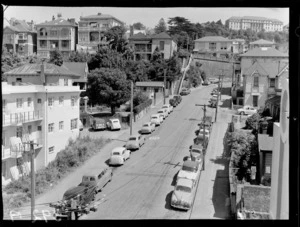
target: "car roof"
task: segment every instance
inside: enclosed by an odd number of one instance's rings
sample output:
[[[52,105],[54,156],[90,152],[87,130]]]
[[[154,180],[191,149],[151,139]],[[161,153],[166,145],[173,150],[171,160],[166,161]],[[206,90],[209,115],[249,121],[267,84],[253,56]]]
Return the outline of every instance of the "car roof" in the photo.
[[[177,181],[176,185],[186,186],[190,188],[192,188],[193,184],[193,180],[186,178],[179,178]]]
[[[112,119],[108,119],[111,121],[118,120],[119,122],[119,119],[118,118],[114,118]]]
[[[203,148],[204,147],[200,144],[193,144],[191,148],[192,149],[197,149],[202,150]]]
[[[158,117],[159,117],[159,114],[152,114],[151,117],[155,117],[153,116]]]
[[[160,109],[156,112],[163,111],[164,113],[164,110],[162,109]]]
[[[184,162],[183,165],[184,166],[194,168],[198,166],[198,163],[194,161],[192,161],[188,160]]]
[[[115,152],[121,152],[125,149],[127,148],[121,147],[117,147],[113,149],[112,152],[112,153]]]
[[[144,122],[143,125],[148,124],[153,124],[150,122]]]

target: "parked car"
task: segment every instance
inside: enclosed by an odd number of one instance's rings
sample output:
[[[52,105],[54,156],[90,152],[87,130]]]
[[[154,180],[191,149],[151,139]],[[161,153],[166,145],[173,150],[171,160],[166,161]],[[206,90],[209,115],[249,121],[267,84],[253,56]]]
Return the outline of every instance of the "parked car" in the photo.
[[[151,123],[155,123],[156,126],[158,126],[162,123],[161,118],[159,114],[155,114],[151,115],[150,121]]]
[[[95,130],[103,130],[107,128],[105,127],[107,127],[104,119],[100,118],[93,118],[92,121],[92,129]]]
[[[198,145],[195,144],[190,147],[190,156],[192,161],[195,161],[199,162],[200,168],[202,168],[204,155],[205,149],[202,144],[198,144]]]
[[[181,93],[180,91],[180,95],[187,95],[191,93],[191,90],[188,88],[182,88]]]
[[[173,111],[173,106],[170,105],[170,104],[166,104],[162,106],[162,109],[167,109],[167,110],[169,114]]]
[[[171,206],[179,209],[188,210],[192,207],[194,199],[196,188],[194,182],[190,179],[182,178],[177,180],[174,190],[171,197]]]
[[[211,100],[209,106],[213,108],[216,108],[217,104],[217,100]]]
[[[210,84],[211,83],[207,80],[206,80],[201,84],[205,86],[206,86]]]
[[[151,133],[155,130],[155,126],[156,126],[154,122],[147,122],[142,125],[142,129],[140,131],[142,134],[147,133]]]
[[[211,95],[220,95],[222,93],[218,91],[213,91],[212,90]]]
[[[207,139],[209,139],[210,133],[209,129],[205,128],[205,131],[204,128],[201,128],[199,131],[198,137],[201,138],[203,138],[204,135]]]
[[[182,100],[182,99],[181,95],[175,95],[174,94],[173,99],[175,99],[175,101],[179,104]]]
[[[109,119],[107,123],[107,128],[111,130],[120,130],[121,128],[120,120],[118,119]]]
[[[210,82],[215,84],[219,83],[219,79],[217,78],[210,78],[209,80]]]
[[[179,103],[173,98],[171,99],[169,99],[169,103],[173,108],[177,106]]]
[[[108,167],[105,167],[105,168],[101,170],[97,169],[89,169],[85,172],[87,173],[83,175],[81,184],[80,185],[80,186],[84,186],[88,187],[88,186],[92,185],[96,187],[96,192],[97,192],[101,191],[104,186],[109,182],[112,180],[113,172],[112,173],[112,168]]]
[[[137,134],[138,135],[134,135],[130,136],[126,144],[125,145],[126,149],[129,150],[136,150],[140,148],[145,142],[145,137],[143,135]]]
[[[244,107],[237,110],[237,113],[243,115],[251,115],[255,113],[257,113],[257,109],[254,108],[254,107],[246,105],[245,107],[244,105]]]
[[[116,147],[118,148],[114,148],[111,152],[111,156],[109,160],[109,164],[112,165],[123,165],[126,160],[130,158],[130,154],[131,152],[124,147]]]
[[[197,145],[201,144],[202,145],[204,149],[206,149],[208,145],[208,138],[206,137],[203,138],[203,136],[201,137],[197,136],[194,140],[194,144]]]
[[[177,181],[181,178],[187,178],[193,180],[195,184],[200,174],[199,162],[188,160],[184,162],[181,169],[178,173],[177,177]]]
[[[164,120],[167,116],[167,111],[164,109],[160,109],[157,111],[157,114],[164,116],[163,117]]]
[[[162,124],[164,120],[164,114],[160,113],[161,114],[158,114],[160,120],[160,124]]]

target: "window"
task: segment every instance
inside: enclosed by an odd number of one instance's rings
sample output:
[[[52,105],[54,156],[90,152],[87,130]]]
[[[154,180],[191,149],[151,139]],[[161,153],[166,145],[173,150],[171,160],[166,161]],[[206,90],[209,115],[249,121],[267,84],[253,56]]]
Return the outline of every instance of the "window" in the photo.
[[[62,121],[60,121],[59,124],[59,130],[63,130],[64,126],[64,122]]]
[[[51,37],[56,36],[58,35],[58,32],[55,30],[51,30],[50,32],[50,36],[53,36]]]
[[[160,42],[159,46],[160,44],[159,48],[160,50],[164,50],[164,41],[160,41]]]
[[[32,102],[32,98],[30,97],[27,99],[28,107],[31,107]]]
[[[42,126],[37,126],[37,131],[42,131]]]
[[[258,105],[258,97],[259,96],[255,95],[253,97],[253,107],[257,107]]]
[[[270,88],[274,88],[275,86],[275,78],[270,78]]]
[[[6,100],[4,99],[2,99],[2,110],[5,111],[6,107]]]
[[[72,96],[71,99],[71,106],[76,106],[76,102],[77,98],[76,96]]]
[[[64,79],[64,86],[68,86],[68,79]]]
[[[16,104],[17,106],[17,108],[22,108],[23,104],[23,99],[21,98],[17,98]]]
[[[40,40],[40,47],[42,48],[46,48],[47,46],[47,41],[45,40]]]
[[[48,124],[48,131],[49,133],[54,131],[54,123],[50,123],[52,124]]]
[[[227,50],[227,43],[221,43],[221,50]]]
[[[48,100],[48,106],[51,106],[52,107],[54,102],[54,98],[53,97],[49,97]]]
[[[37,103],[40,104],[42,103],[42,100],[41,99],[37,99]]]
[[[69,48],[69,41],[67,40],[62,40],[62,47],[65,48]]]
[[[59,105],[63,105],[64,103],[64,98],[65,97],[61,96],[59,98]]]
[[[54,146],[50,147],[49,148],[49,153],[53,153],[54,151]]]
[[[211,50],[215,50],[216,48],[216,43],[209,43],[209,49]]]
[[[22,82],[22,78],[16,78],[16,82]]]
[[[259,85],[259,77],[255,76],[254,79],[253,87],[258,87]]]
[[[21,127],[17,127],[16,130],[16,137],[22,138],[22,136],[23,128]]]
[[[72,119],[71,122],[71,130],[76,129],[77,128],[77,124],[78,120],[76,117],[76,119]]]

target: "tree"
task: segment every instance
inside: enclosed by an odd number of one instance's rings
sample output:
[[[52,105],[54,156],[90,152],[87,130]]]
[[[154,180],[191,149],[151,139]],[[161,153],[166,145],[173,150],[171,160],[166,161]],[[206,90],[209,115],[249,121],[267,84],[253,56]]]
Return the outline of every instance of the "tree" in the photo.
[[[167,30],[167,26],[163,18],[161,18],[158,23],[155,27],[154,30],[156,34],[158,34],[162,32],[166,32]]]
[[[107,41],[108,41],[111,48],[117,50],[117,51],[122,53],[124,52],[126,48],[125,46],[129,44],[128,43],[124,38],[125,32],[126,32],[126,28],[123,26],[114,26],[105,32],[104,35],[105,36]]]
[[[199,68],[195,66],[191,65],[187,72],[187,77],[186,77],[187,79],[193,87],[196,87],[200,85],[201,83],[201,72]]]
[[[5,81],[7,80],[5,75],[4,74],[4,73],[9,71],[20,66],[21,66],[27,62],[22,61],[22,59],[15,54],[8,52],[6,47],[4,46],[2,46],[2,50],[1,65],[1,81]]]
[[[73,62],[88,62],[91,56],[87,53],[83,52],[72,51],[66,61]]]
[[[141,22],[137,22],[132,25],[134,29],[139,30],[144,30],[145,28],[145,27]]]
[[[88,85],[87,94],[91,103],[94,104],[104,104],[111,107],[111,114],[114,115],[115,113],[115,108],[119,107],[128,101],[130,97],[130,91],[131,87],[130,82],[126,77],[126,74],[120,70],[115,68],[107,69],[109,68],[101,68],[92,71],[88,76]]]
[[[140,81],[147,81],[148,79],[147,75],[148,73],[149,63],[143,60],[137,61],[132,60],[128,60],[126,63],[125,72],[127,76],[127,79],[133,81],[133,82]]]
[[[50,51],[50,58],[49,62],[54,64],[58,66],[64,65],[63,64],[63,56],[61,52],[57,49],[56,49],[52,51]]]

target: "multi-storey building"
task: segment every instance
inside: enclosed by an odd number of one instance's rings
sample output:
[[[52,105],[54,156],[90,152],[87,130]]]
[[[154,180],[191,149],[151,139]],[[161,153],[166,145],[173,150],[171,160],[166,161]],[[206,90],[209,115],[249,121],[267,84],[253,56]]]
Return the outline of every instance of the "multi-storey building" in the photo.
[[[37,49],[36,44],[37,33],[34,27],[34,24],[32,20],[30,23],[12,18],[10,21],[10,26],[6,26],[3,30],[3,44],[7,49],[9,51],[17,54],[23,56],[29,56],[35,53],[36,53]]]
[[[250,42],[249,44],[249,48],[250,50],[258,47],[268,47],[275,48],[275,43],[267,40],[261,39],[257,40],[253,42]]]
[[[36,144],[34,146],[35,156],[35,168],[37,170],[48,165],[48,163],[54,160],[58,152],[65,148],[70,138],[75,139],[79,134],[79,97],[80,91],[79,86],[72,86],[73,80],[81,76],[70,71],[66,68],[57,66],[53,64],[27,64],[6,73],[7,78],[7,82],[2,82],[2,110],[3,116],[2,127],[2,176],[3,182],[14,179],[18,179],[21,174],[28,174],[30,170],[30,157],[29,153],[30,149],[29,142],[32,141]]]
[[[124,23],[118,19],[110,15],[98,13],[97,15],[93,15],[82,17],[80,17],[80,21],[78,21],[78,38],[77,51],[85,51],[90,53],[94,53],[98,50],[98,46],[99,44],[103,44],[103,45],[107,44],[106,40],[104,36],[104,32],[108,30],[110,28],[116,26],[120,26],[124,25]]]
[[[265,101],[272,96],[276,95],[276,89],[278,89],[279,79],[288,66],[288,55],[280,52],[273,48],[269,48],[264,47],[260,48],[256,48],[245,53],[241,55],[241,74],[243,78],[238,80],[236,89],[239,89],[239,84],[242,84],[243,94],[243,105],[250,105],[256,107],[262,107],[265,105]]]
[[[36,25],[37,31],[37,55],[41,57],[50,58],[50,51],[57,49],[65,56],[69,56],[71,51],[75,51],[76,41],[76,32],[77,26],[74,19],[70,19],[66,20],[61,18],[61,14],[58,14],[58,18],[56,20],[53,15],[52,21],[41,23]]]
[[[167,33],[163,32],[158,34],[152,35],[146,35],[142,33],[139,33],[130,37],[129,40],[129,45],[133,48],[135,52],[134,56],[134,60],[138,60],[143,59],[150,60],[151,57],[154,51],[157,49],[162,53],[164,59],[168,59],[173,56],[173,53],[177,51],[177,45],[173,40]]]
[[[283,22],[279,20],[275,19],[271,19],[263,17],[248,16],[238,17],[234,17],[230,17],[227,21],[226,19],[225,25],[230,29],[235,30],[243,30],[250,29],[257,32],[264,30],[268,32],[271,31],[283,31]]]

